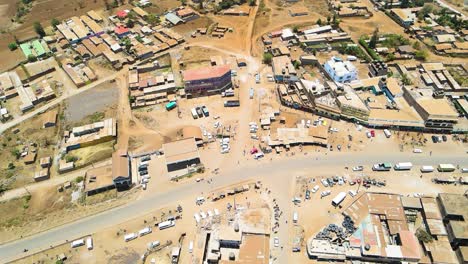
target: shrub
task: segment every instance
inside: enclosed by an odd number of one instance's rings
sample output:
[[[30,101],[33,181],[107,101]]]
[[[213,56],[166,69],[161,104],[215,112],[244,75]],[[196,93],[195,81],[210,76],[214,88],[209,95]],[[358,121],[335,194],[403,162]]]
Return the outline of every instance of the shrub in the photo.
[[[263,62],[266,64],[271,64],[273,56],[271,53],[264,53],[263,56]]]
[[[17,49],[18,47],[18,45],[14,42],[8,44],[8,48],[12,51]]]
[[[75,180],[76,183],[79,183],[83,181],[84,179],[84,177],[82,176],[78,176]]]

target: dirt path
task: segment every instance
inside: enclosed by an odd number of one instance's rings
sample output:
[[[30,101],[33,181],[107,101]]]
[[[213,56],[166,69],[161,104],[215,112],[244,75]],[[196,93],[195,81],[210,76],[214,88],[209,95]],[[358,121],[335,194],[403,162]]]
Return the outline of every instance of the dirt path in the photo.
[[[87,170],[91,168],[105,166],[111,164],[111,160],[109,159],[90,165],[81,169],[77,170],[54,177],[46,181],[35,183],[22,187],[10,190],[4,193],[0,197],[0,202],[1,202],[17,198],[22,197],[26,195],[30,192],[35,192],[39,190],[44,189],[51,186],[57,186],[64,183],[68,181],[73,181],[76,177],[85,175]]]

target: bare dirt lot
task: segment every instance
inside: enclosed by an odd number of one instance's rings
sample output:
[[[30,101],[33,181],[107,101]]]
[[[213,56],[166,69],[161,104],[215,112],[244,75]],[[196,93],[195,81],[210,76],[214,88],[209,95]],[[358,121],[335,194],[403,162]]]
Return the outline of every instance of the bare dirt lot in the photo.
[[[119,93],[118,89],[114,83],[107,82],[94,89],[89,90],[78,95],[72,97],[65,102],[67,106],[65,112],[65,117],[67,121],[73,123],[81,120],[87,116],[91,115],[97,112],[102,112],[109,108],[115,107],[118,100]]]
[[[55,145],[58,140],[57,127],[42,128],[44,115],[40,115],[33,119],[5,132],[0,139],[1,143],[0,148],[0,168],[2,172],[0,178],[0,182],[5,184],[11,188],[15,188],[33,182],[33,176],[35,171],[39,169],[39,159],[43,157],[53,155],[56,147]],[[20,157],[22,152],[27,149],[29,153],[37,152],[36,161],[31,164],[25,164],[24,157]],[[18,133],[12,133],[16,128],[20,129]]]

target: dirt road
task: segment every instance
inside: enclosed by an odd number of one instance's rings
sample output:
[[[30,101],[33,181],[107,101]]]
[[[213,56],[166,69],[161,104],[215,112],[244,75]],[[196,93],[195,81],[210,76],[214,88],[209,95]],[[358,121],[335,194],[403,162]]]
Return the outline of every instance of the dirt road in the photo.
[[[4,193],[0,197],[0,202],[1,202],[21,197],[26,196],[29,192],[33,192],[37,190],[52,186],[57,186],[64,183],[68,181],[73,181],[76,177],[85,175],[87,170],[94,167],[98,167],[112,164],[111,159],[108,159],[101,162],[96,163],[81,169],[70,172],[50,179],[45,181],[30,184],[26,186],[10,190]]]
[[[0,246],[0,259],[4,261],[19,255],[26,247],[31,254],[36,250],[47,248],[52,245],[84,235],[92,233],[105,227],[111,226],[142,215],[149,211],[175,202],[184,197],[198,195],[202,192],[206,192],[248,179],[263,180],[273,183],[280,183],[283,178],[294,177],[294,171],[311,171],[319,172],[321,167],[333,167],[341,169],[345,166],[352,166],[358,164],[369,165],[379,162],[399,162],[402,154],[398,152],[390,153],[372,154],[360,153],[335,153],[325,156],[305,156],[281,160],[276,162],[271,162],[266,160],[247,166],[240,166],[229,171],[221,171],[220,176],[213,180],[211,185],[201,185],[195,182],[188,182],[165,193],[152,193],[141,199],[117,208],[89,217],[80,220],[39,234]],[[455,153],[445,155],[439,154],[405,157],[405,161],[411,162],[415,165],[439,164],[448,162],[468,166],[466,156]],[[287,263],[287,256],[282,258],[286,261],[280,263]],[[285,204],[286,200],[280,203]]]

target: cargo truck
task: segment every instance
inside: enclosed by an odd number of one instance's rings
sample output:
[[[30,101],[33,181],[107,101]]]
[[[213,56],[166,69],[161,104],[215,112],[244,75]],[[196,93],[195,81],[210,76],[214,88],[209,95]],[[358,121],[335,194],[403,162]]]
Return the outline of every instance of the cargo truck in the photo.
[[[86,241],[87,247],[88,250],[92,250],[93,248],[93,241],[91,237],[88,237]]]
[[[455,171],[456,167],[452,164],[439,164],[438,169],[439,172],[451,172]]]
[[[240,106],[240,101],[238,100],[229,100],[224,102],[224,107],[236,107]]]
[[[332,205],[336,207],[337,206],[344,200],[346,196],[346,192],[340,192],[332,201]]]
[[[74,248],[79,247],[85,245],[85,243],[84,239],[78,239],[80,240],[76,240],[71,243],[71,247]]]
[[[425,165],[421,167],[420,171],[423,173],[427,173],[432,172],[434,171],[434,167],[433,166]]]
[[[158,224],[159,229],[161,230],[169,228],[175,226],[175,221],[171,221],[173,220],[169,221],[165,221]]]
[[[411,162],[399,162],[394,165],[394,169],[397,170],[411,170],[413,166]]]
[[[390,163],[377,163],[379,164],[374,164],[372,168],[373,171],[390,171],[392,167],[392,164]]]
[[[191,110],[192,117],[195,119],[198,119],[198,115],[196,110],[197,109],[193,108]]]
[[[391,137],[391,133],[388,129],[384,129],[384,133],[387,138],[390,138]]]

